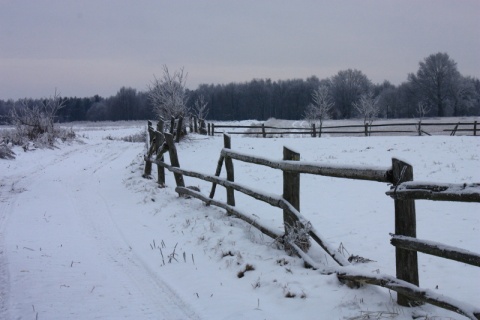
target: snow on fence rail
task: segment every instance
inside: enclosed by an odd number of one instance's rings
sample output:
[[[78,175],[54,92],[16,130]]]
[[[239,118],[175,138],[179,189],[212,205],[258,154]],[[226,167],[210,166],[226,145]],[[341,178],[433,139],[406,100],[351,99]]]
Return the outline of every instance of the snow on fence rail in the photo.
[[[227,131],[226,134],[260,135],[264,138],[271,134],[280,135],[288,134],[293,135],[303,135],[307,134],[313,137],[319,137],[323,134],[360,135],[369,136],[373,134],[402,134],[431,135],[431,133],[427,132],[424,127],[437,127],[440,132],[445,133],[449,132],[452,136],[463,131],[466,135],[471,132],[472,136],[477,136],[478,131],[477,126],[477,121],[469,122],[454,122],[450,123],[440,122],[429,122],[417,121],[419,122],[401,123],[373,124],[348,125],[328,126],[324,126],[317,128],[314,122],[310,128],[306,127],[281,127],[267,126],[263,124],[247,126],[243,125],[216,125],[213,123],[207,123],[207,133],[212,136],[218,133],[223,133],[214,129],[248,129],[245,131]],[[395,127],[413,127],[414,130],[410,129],[400,130]],[[389,127],[392,129],[382,130],[374,130],[381,127]]]
[[[153,163],[157,165],[158,173],[158,184],[165,186],[165,168],[173,173],[176,181],[176,192],[180,195],[187,195],[198,199],[209,205],[214,205],[226,210],[228,214],[233,215],[245,221],[266,235],[282,243],[288,252],[295,253],[311,266],[319,270],[321,274],[337,274],[338,279],[356,286],[365,283],[381,286],[396,291],[398,304],[404,306],[413,306],[426,302],[461,314],[471,319],[480,319],[480,308],[463,303],[437,294],[427,289],[419,288],[417,252],[421,252],[474,265],[480,267],[480,255],[466,250],[416,238],[416,224],[415,199],[423,199],[455,201],[480,202],[480,184],[467,184],[463,185],[420,183],[413,182],[413,169],[411,165],[397,159],[392,159],[392,165],[384,168],[372,167],[337,166],[299,161],[301,155],[284,147],[282,160],[274,160],[238,152],[231,150],[231,139],[229,135],[224,134],[224,147],[221,151],[215,174],[211,175],[180,168],[178,157],[172,134],[153,129],[150,121],[148,127],[150,142],[148,150],[144,157],[145,163],[144,177],[150,177]],[[396,276],[365,274],[357,271],[343,255],[324,239],[311,223],[299,212],[300,194],[299,174],[311,174],[350,179],[368,180],[392,184],[391,190],[385,193],[394,199],[395,223],[395,232],[390,243],[396,247]],[[232,159],[283,170],[283,195],[279,196],[265,193],[234,181],[234,168]],[[270,228],[235,207],[235,190],[283,210],[284,233]],[[319,244],[339,266],[326,269],[319,265],[307,254],[311,239]],[[194,177],[212,183],[212,188],[209,196],[204,195],[193,187],[186,187],[182,176]],[[217,184],[226,188],[227,203],[213,199]],[[221,170],[225,163],[226,178],[220,178]],[[170,164],[165,163],[163,155],[169,152]]]

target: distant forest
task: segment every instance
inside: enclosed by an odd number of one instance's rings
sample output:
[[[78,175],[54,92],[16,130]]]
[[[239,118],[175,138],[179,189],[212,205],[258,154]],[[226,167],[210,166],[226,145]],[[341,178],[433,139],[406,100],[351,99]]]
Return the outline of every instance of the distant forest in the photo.
[[[418,117],[418,104],[424,105],[425,116],[443,117],[448,116],[480,116],[480,79],[463,76],[458,72],[456,63],[445,52],[431,55],[420,62],[417,73],[408,74],[407,81],[397,86],[385,81],[380,84],[373,84],[363,72],[354,69],[342,70],[330,78],[322,79],[312,76],[306,79],[297,79],[273,81],[269,79],[254,79],[248,82],[223,84],[200,84],[196,90],[186,90],[187,99],[187,108],[193,108],[195,101],[202,96],[209,110],[207,120],[244,120],[248,119],[265,120],[272,118],[295,120],[305,118],[305,111],[312,102],[312,93],[321,86],[328,88],[329,98],[333,105],[329,117],[333,119],[346,119],[359,117],[353,105],[364,95],[370,92],[379,104],[379,118],[407,118]],[[64,97],[65,106],[57,115],[57,121],[64,122],[80,121],[133,120],[155,119],[154,109],[148,97],[148,93],[131,88],[123,87],[115,95],[107,98],[96,95],[92,97]],[[11,100],[6,101],[0,100],[0,123],[8,123],[8,115],[12,107],[26,101],[23,99],[15,101]],[[27,99],[29,104],[42,101],[41,99]]]

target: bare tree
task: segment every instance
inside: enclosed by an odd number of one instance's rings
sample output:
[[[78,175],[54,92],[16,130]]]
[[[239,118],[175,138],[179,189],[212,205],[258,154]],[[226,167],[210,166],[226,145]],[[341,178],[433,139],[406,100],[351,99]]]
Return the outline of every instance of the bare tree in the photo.
[[[148,96],[153,106],[155,114],[160,118],[161,117],[165,119],[184,117],[188,113],[188,109],[186,105],[187,97],[185,88],[187,76],[182,68],[170,75],[168,68],[165,64],[163,67],[163,75],[160,79],[154,76],[154,79],[148,87]]]
[[[421,122],[422,124],[423,119],[428,112],[430,112],[431,109],[427,102],[423,101],[422,101],[417,104],[416,112],[418,113],[419,121],[417,125],[416,124],[418,134],[419,136],[422,135],[422,132],[426,133],[422,130]]]
[[[380,107],[378,103],[378,99],[373,97],[373,92],[369,92],[361,95],[359,101],[355,102],[353,105],[355,109],[358,113],[363,119],[366,130],[365,134],[368,135],[370,134],[367,131],[367,126],[371,125],[376,117],[379,115]]]
[[[429,105],[425,102],[419,102],[417,105],[416,111],[419,117],[420,121],[422,121],[425,116],[431,109]]]
[[[312,96],[313,103],[308,106],[305,112],[305,118],[312,121],[319,121],[319,136],[321,136],[323,121],[329,118],[330,111],[334,105],[329,95],[328,86],[322,85],[317,88],[317,89],[313,91]]]
[[[14,106],[11,111],[9,117],[11,123],[15,125],[18,144],[23,144],[23,138],[26,138],[31,141],[42,139],[44,144],[53,145],[56,137],[54,125],[55,119],[57,112],[65,106],[65,102],[55,90],[54,96],[43,100],[39,103],[32,103],[31,101],[26,99],[22,100],[20,104]]]
[[[208,114],[209,110],[207,107],[208,106],[208,102],[206,102],[205,98],[202,94],[195,100],[192,112],[199,120],[205,120]]]
[[[201,134],[207,134],[207,130],[206,126],[205,119],[207,116],[209,111],[208,106],[207,108],[208,104],[205,99],[203,95],[200,95],[195,101],[192,110],[192,112],[198,121],[200,126],[199,130]],[[194,127],[195,125],[195,132],[197,129],[197,123],[195,119]]]

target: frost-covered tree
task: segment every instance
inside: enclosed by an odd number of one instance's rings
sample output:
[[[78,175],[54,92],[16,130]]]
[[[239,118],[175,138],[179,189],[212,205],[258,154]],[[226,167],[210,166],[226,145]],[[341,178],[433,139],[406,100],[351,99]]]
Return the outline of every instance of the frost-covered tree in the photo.
[[[305,119],[312,121],[319,121],[319,136],[321,136],[323,121],[329,118],[330,111],[334,105],[329,94],[329,90],[327,86],[322,85],[315,89],[312,93],[312,102],[307,108],[305,112]]]
[[[197,118],[199,122],[200,128],[199,130],[201,134],[207,134],[207,132],[205,120],[207,116],[209,111],[208,107],[208,103],[203,95],[200,95],[195,101],[192,110],[193,115]],[[197,130],[196,123],[195,121],[195,130]]]
[[[161,78],[154,77],[154,79],[148,87],[148,96],[150,101],[153,106],[155,114],[160,118],[161,117],[165,119],[184,117],[188,114],[188,109],[186,105],[187,101],[186,88],[186,81],[187,75],[182,67],[179,71],[175,71],[172,75],[169,71],[168,68],[165,64],[163,67],[163,74]]]
[[[417,105],[416,111],[418,116],[420,120],[421,122],[425,116],[429,113],[431,108],[430,107],[426,102],[419,102]]]
[[[376,117],[379,115],[380,107],[378,103],[378,99],[373,97],[373,92],[369,92],[361,95],[359,100],[353,104],[356,111],[361,116],[363,120],[365,125],[371,125]]]
[[[416,125],[417,129],[418,135],[422,135],[422,127],[421,127],[423,119],[425,116],[425,115],[429,113],[431,108],[430,107],[427,102],[423,101],[422,101],[417,104],[416,112],[419,118],[419,123]]]
[[[204,95],[201,95],[195,100],[194,105],[192,111],[195,116],[200,120],[205,120],[207,116],[209,111],[208,107],[208,103],[205,99]]]

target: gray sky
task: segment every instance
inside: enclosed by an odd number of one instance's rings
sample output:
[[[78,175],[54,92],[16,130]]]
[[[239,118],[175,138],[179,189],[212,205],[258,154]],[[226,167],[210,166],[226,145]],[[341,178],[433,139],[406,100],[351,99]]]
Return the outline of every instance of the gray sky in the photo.
[[[480,0],[292,0],[288,1],[260,0],[131,0],[0,0],[0,99],[51,96],[56,88],[64,96],[86,97],[98,94],[105,97],[113,95],[123,86],[144,91],[155,75],[161,76],[164,63],[173,71],[183,66],[188,74],[187,86],[193,90],[201,83],[222,83],[250,81],[254,78],[287,79],[315,76],[323,79],[349,68],[360,70],[376,84],[388,80],[396,85],[406,81],[408,73],[415,73],[421,60],[433,53],[446,52],[456,62],[462,75],[480,78]]]

